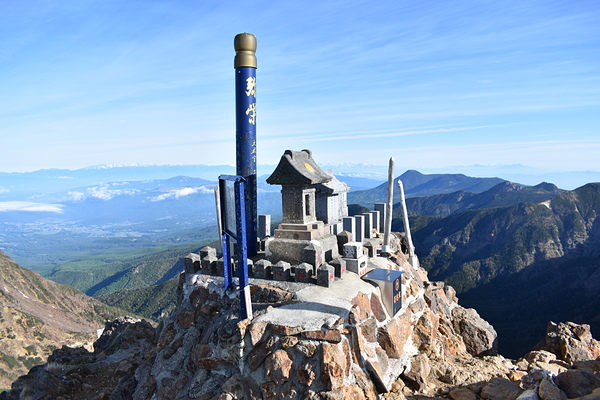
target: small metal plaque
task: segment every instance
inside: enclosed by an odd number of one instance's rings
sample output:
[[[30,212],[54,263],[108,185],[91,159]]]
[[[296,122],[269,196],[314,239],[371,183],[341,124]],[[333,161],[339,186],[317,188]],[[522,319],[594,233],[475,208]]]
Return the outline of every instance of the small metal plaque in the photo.
[[[377,284],[380,289],[382,297],[382,301],[388,312],[393,317],[402,307],[402,284],[401,279],[403,272],[393,270],[377,268],[369,272],[363,276],[363,279],[369,280]]]

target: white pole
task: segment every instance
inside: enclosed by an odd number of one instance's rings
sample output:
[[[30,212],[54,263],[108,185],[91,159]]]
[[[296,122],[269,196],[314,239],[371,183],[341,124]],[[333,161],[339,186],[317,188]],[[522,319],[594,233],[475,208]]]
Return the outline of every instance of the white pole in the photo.
[[[418,265],[418,261],[414,251],[414,248],[411,235],[409,224],[409,220],[407,210],[403,184],[401,180],[398,180],[397,184],[398,183],[400,195],[402,209],[405,232],[408,244],[409,256],[409,262],[415,269]]]
[[[393,191],[394,169],[394,157],[391,157],[389,161],[388,176],[387,200],[384,233],[384,237],[382,249],[383,253],[390,253],[390,238],[391,234],[392,214]]]

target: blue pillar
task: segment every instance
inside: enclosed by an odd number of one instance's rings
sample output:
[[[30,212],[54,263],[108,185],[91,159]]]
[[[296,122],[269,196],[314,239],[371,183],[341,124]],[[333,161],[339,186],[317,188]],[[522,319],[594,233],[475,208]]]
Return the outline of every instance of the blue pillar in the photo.
[[[244,33],[236,35],[234,42],[234,46],[236,53],[234,64],[235,70],[236,114],[236,174],[246,179],[245,190],[247,245],[248,255],[251,257],[257,254],[257,203],[256,154],[256,71],[257,65],[255,53],[256,49],[256,39],[253,34]]]

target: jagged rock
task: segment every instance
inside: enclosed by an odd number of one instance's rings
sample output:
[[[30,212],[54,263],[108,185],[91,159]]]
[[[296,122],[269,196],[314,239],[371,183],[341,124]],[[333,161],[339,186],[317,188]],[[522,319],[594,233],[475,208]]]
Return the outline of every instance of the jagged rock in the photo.
[[[121,317],[111,321],[107,322],[103,332],[99,339],[94,344],[94,354],[104,353],[107,355],[111,354],[121,348],[127,347],[130,343],[134,343],[138,340],[154,340],[155,329],[146,320],[139,320],[129,317]]]
[[[313,357],[317,349],[316,344],[315,346],[312,342],[303,340],[300,340],[295,348],[302,354],[306,357]]]
[[[538,394],[541,400],[567,400],[567,395],[559,389],[552,383],[548,380],[542,380],[538,389]]]
[[[570,322],[564,323],[558,323],[550,322],[547,327],[546,333],[546,337],[535,346],[533,350],[546,350],[556,355],[558,359],[571,363],[579,361],[594,359],[600,356],[600,343],[592,337],[590,326],[585,324],[581,325]]]
[[[541,400],[538,394],[538,393],[537,389],[529,389],[520,394],[517,400]]]
[[[517,366],[523,370],[532,371],[537,369],[547,371],[555,376],[565,371],[569,368],[569,365],[563,361],[556,359],[556,355],[550,352],[543,350],[536,350],[528,353],[521,359],[517,361]]]
[[[48,363],[31,369],[28,375],[23,376],[13,383],[11,390],[0,394],[0,400],[27,398],[38,399],[75,399],[98,400],[106,398],[117,399],[131,399],[137,383],[133,376],[154,352],[155,344],[155,330],[145,321],[139,321],[128,318],[120,318],[107,324],[103,334],[95,345],[95,352],[91,353],[82,348],[63,348],[55,351],[49,358]]]
[[[579,369],[575,370],[569,370],[559,375],[554,379],[557,386],[571,399],[591,394],[593,390],[600,388],[600,378],[596,376],[590,371],[583,369]]]
[[[523,391],[519,386],[507,379],[503,378],[492,378],[488,384],[482,389],[481,394],[481,398],[488,400],[516,400]]]
[[[285,290],[270,286],[266,285],[251,285],[251,297],[253,302],[260,303],[278,303],[287,301],[292,300],[293,294]]]
[[[381,302],[378,296],[371,296],[370,303],[370,307],[373,314],[376,319],[380,322],[381,322],[385,321],[387,317],[385,311]]]
[[[293,362],[290,356],[287,351],[283,350],[277,350],[268,356],[265,361],[266,376],[268,381],[273,381],[279,384],[285,383],[290,377],[291,366]]]
[[[313,340],[325,341],[333,343],[337,343],[341,342],[342,336],[340,332],[336,330],[320,330],[316,331],[302,331],[302,337],[306,339]]]
[[[365,371],[361,369],[358,365],[353,365],[353,374],[358,385],[363,391],[367,399],[371,400],[375,400],[378,398],[374,383],[373,382]]]
[[[321,372],[322,373],[321,378],[326,387],[330,390],[344,386],[344,377],[347,364],[346,356],[341,347],[335,344],[324,343],[322,347],[323,351],[322,355]]]
[[[600,389],[595,389],[592,393],[578,398],[575,400],[600,400]]]
[[[419,391],[422,391],[426,389],[431,368],[428,359],[424,355],[418,354],[412,361],[411,366],[411,370],[403,374],[404,379],[409,382],[410,386]]]
[[[404,314],[392,320],[385,326],[378,329],[377,338],[380,345],[387,353],[389,357],[397,358],[402,356],[404,346],[409,338],[412,331],[412,327],[410,323],[410,317],[408,314]]]
[[[280,339],[280,347],[285,350],[286,349],[294,347],[299,341],[298,337],[294,336],[285,336]]]
[[[449,393],[450,398],[453,400],[477,400],[477,395],[472,391],[467,388],[463,387],[459,387],[452,389]]]
[[[531,371],[521,378],[522,385],[524,389],[530,389],[539,387],[540,382],[544,380],[551,380],[551,375],[549,371],[542,369],[531,369]]]
[[[250,352],[247,358],[247,362],[251,369],[255,370],[258,368],[268,355],[272,353],[274,349],[278,346],[279,340],[276,336],[270,335],[264,340]]]
[[[528,362],[532,364],[539,362],[549,363],[551,361],[556,360],[556,356],[555,354],[548,351],[543,350],[540,350],[536,351],[532,351],[526,354],[523,358]]]
[[[320,399],[323,400],[366,400],[363,391],[356,385],[351,384],[336,390],[327,392],[320,393]]]
[[[313,383],[317,376],[317,372],[318,365],[316,361],[317,360],[309,359],[303,362],[298,368],[297,375],[297,380],[300,384],[305,386],[309,386]]]
[[[415,325],[413,335],[413,340],[419,351],[424,352],[431,358],[439,358],[442,354],[443,349],[437,345],[438,341],[439,331],[440,317],[432,312],[431,310],[427,309],[423,313]]]
[[[474,309],[466,309],[462,307],[457,307],[452,310],[453,324],[455,330],[460,334],[464,341],[469,354],[476,356],[493,355],[497,355],[497,334],[493,327],[486,321],[482,319]]]

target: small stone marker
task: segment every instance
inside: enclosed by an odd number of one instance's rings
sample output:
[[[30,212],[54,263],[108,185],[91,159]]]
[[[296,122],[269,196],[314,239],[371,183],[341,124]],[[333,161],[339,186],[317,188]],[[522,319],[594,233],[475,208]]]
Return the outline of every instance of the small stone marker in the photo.
[[[343,225],[343,230],[349,232],[352,236],[353,237],[355,236],[356,228],[355,219],[352,217],[344,217],[342,221]]]
[[[380,211],[376,210],[375,211],[371,211],[372,216],[373,228],[375,231],[380,232],[381,228],[380,223]]]
[[[382,232],[384,231],[385,222],[386,214],[385,216],[386,207],[386,203],[375,203],[374,206],[375,211],[379,211],[379,231]]]
[[[330,224],[332,234],[336,235],[340,233],[344,230],[342,222],[338,222],[336,223]]]
[[[350,258],[345,258],[347,271],[353,272],[359,275],[359,276],[363,276],[367,271],[368,257],[365,255],[361,255],[358,259]]]
[[[367,212],[360,215],[364,216],[364,223],[363,230],[364,236],[362,236],[366,239],[369,239],[373,237],[373,216],[371,212]]]
[[[253,270],[254,277],[260,279],[273,279],[272,270],[272,263],[268,260],[262,259],[257,261],[254,265]]]
[[[335,277],[340,278],[346,273],[346,261],[342,258],[337,258],[333,260],[329,263],[329,264],[333,266],[335,271]]]
[[[314,268],[312,264],[306,263],[301,263],[301,264],[295,267],[295,281],[298,282],[309,282],[312,280]]]
[[[317,269],[323,262],[323,254],[322,250],[320,246],[314,243],[311,243],[303,249],[303,261],[312,265]]]
[[[190,253],[185,257],[184,258],[184,265],[185,275],[189,275],[197,273],[200,269],[200,255],[199,255],[195,253]]]
[[[334,273],[335,275],[334,267],[327,264],[322,264],[317,270],[317,285],[325,287],[330,287],[333,283],[335,278]]]
[[[343,255],[344,254],[343,247],[346,243],[352,242],[353,240],[352,234],[348,231],[344,230],[335,237],[337,237],[338,249],[339,253]]]
[[[201,265],[202,273],[206,274],[215,275],[217,270],[217,264],[218,258],[215,256],[210,254],[204,257],[203,257],[200,263]]]
[[[267,214],[262,214],[258,216],[258,228],[257,235],[260,240],[264,240],[266,238],[271,236],[271,215]]]
[[[219,257],[216,263],[216,275],[219,276],[224,276],[224,267],[225,269],[224,261],[223,257]]]
[[[217,254],[216,253],[216,249],[212,247],[208,246],[203,246],[198,252],[200,256],[201,260],[202,259],[208,256],[212,256],[216,258]]]
[[[277,281],[286,281],[290,279],[291,275],[291,264],[285,261],[280,261],[278,262],[272,266],[273,275],[273,279]]]
[[[356,228],[355,235],[355,240],[358,242],[362,242],[363,238],[364,240],[364,235],[365,219],[364,215],[356,215],[354,216]]]
[[[363,247],[362,243],[358,242],[352,242],[344,244],[344,248],[343,255],[344,253],[344,258],[348,258],[357,259],[364,254],[363,251]]]
[[[377,246],[372,242],[367,242],[366,244],[365,242],[364,248],[366,251],[368,256],[371,257],[375,257],[377,256],[376,252],[377,253],[378,246]]]

